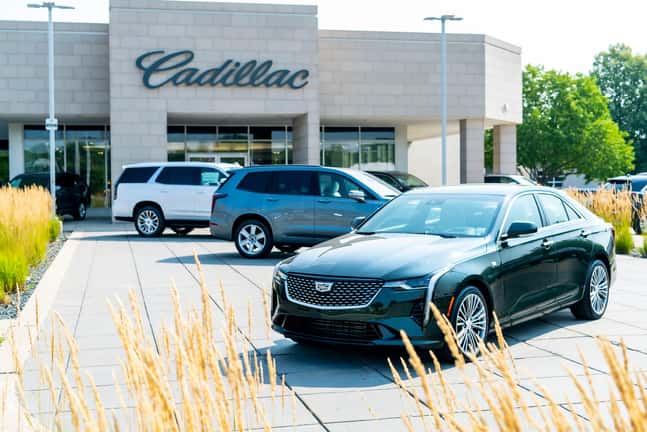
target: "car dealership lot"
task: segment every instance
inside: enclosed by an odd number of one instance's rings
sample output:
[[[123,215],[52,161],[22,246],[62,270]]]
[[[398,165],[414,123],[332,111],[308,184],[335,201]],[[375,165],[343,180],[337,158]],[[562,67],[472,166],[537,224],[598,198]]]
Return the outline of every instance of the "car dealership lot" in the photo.
[[[261,290],[269,287],[273,265],[286,255],[275,253],[263,260],[248,260],[240,257],[232,244],[211,239],[204,229],[184,238],[169,234],[157,239],[139,238],[129,224],[88,221],[71,234],[75,256],[60,288],[54,306],[74,333],[80,348],[79,360],[83,369],[93,375],[107,408],[116,409],[117,416],[129,416],[129,409],[122,409],[113,375],[119,385],[124,383],[118,368],[122,352],[105,300],[117,296],[126,302],[128,290],[133,289],[143,305],[152,336],[156,338],[162,322],[170,323],[172,319],[170,292],[171,280],[177,287],[185,309],[200,302],[196,270],[193,260],[194,250],[201,260],[212,299],[220,303],[220,281],[238,316],[239,325],[260,355],[270,348],[277,360],[278,372],[286,375],[286,382],[297,394],[296,409],[289,402],[283,411],[280,402],[265,398],[263,403],[276,405],[271,421],[274,426],[303,431],[320,430],[404,430],[400,416],[403,411],[415,415],[416,408],[412,401],[404,397],[393,382],[386,359],[404,355],[403,351],[299,346],[273,332],[267,337]],[[647,260],[619,256],[618,261],[618,279],[612,289],[610,307],[602,320],[590,322],[574,320],[568,311],[562,311],[505,331],[521,374],[525,377],[518,384],[532,406],[546,402],[532,377],[548,389],[566,411],[569,399],[578,413],[585,419],[585,412],[564,366],[579,374],[583,373],[578,349],[583,352],[592,368],[592,377],[600,400],[608,400],[608,370],[592,336],[603,335],[616,342],[624,338],[634,367],[647,368]],[[40,413],[44,422],[52,418],[47,387],[40,381],[35,359],[25,364],[25,386],[27,400],[32,411]],[[452,365],[444,364],[445,374],[460,399],[466,390],[459,373]],[[40,354],[46,353],[48,330],[45,324],[41,334]],[[247,318],[248,307],[252,311],[251,330]],[[217,318],[222,318],[219,309],[213,308]],[[69,421],[69,414],[63,413],[63,421]]]

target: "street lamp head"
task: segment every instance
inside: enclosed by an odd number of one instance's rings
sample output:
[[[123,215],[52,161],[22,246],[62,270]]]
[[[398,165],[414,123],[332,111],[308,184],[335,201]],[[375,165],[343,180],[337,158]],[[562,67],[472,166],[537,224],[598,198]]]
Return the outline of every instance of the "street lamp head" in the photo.
[[[28,6],[26,7],[33,8],[45,8],[52,9],[50,8],[63,9],[76,9],[72,6],[61,5],[57,5],[53,2],[44,2],[40,4],[31,3],[26,5]]]
[[[39,8],[46,7],[41,4],[37,4],[31,3],[26,5],[28,6],[26,7],[33,8]]]
[[[436,17],[436,16],[428,17],[424,18],[424,20],[433,21],[437,21],[435,20],[442,21],[459,21],[463,19],[462,17],[458,17],[454,15],[441,15],[443,16]]]

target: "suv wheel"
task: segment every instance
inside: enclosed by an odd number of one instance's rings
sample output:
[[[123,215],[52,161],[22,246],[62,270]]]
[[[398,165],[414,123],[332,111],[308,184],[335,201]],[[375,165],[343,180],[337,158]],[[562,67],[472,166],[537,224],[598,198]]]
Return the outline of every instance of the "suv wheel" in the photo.
[[[247,258],[260,258],[268,255],[272,249],[273,245],[273,241],[271,233],[266,224],[258,220],[252,219],[248,219],[239,224],[236,230],[234,239],[235,245],[240,255]]]
[[[72,217],[73,215],[74,220],[83,220],[86,218],[87,212],[87,207],[86,205],[82,200],[78,205],[76,209],[74,211]]]
[[[138,233],[143,236],[148,237],[156,237],[161,235],[165,227],[165,223],[163,215],[159,208],[152,206],[144,206],[137,211],[135,218],[135,226]]]

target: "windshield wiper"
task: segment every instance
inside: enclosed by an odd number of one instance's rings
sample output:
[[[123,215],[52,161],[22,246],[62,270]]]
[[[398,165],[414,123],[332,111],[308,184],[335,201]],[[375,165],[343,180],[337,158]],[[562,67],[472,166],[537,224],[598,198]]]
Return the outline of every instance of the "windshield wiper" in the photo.
[[[428,232],[424,234],[438,236],[442,238],[456,238],[457,236],[452,234],[440,233]]]
[[[356,231],[356,234],[365,235],[371,235],[376,233],[373,231]]]

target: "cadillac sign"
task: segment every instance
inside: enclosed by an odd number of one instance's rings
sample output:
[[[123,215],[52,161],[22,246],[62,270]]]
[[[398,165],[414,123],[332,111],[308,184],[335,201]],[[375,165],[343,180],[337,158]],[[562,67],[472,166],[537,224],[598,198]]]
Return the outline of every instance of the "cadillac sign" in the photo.
[[[301,89],[308,84],[309,71],[305,69],[293,71],[285,69],[273,69],[274,63],[270,60],[259,62],[251,60],[244,63],[230,59],[226,60],[219,66],[201,70],[190,65],[194,58],[194,53],[188,49],[167,54],[163,49],[144,53],[136,59],[135,65],[143,71],[142,82],[148,89],[156,89],[168,84],[177,86],[184,85],[189,86],[258,87],[288,87],[294,89]]]

